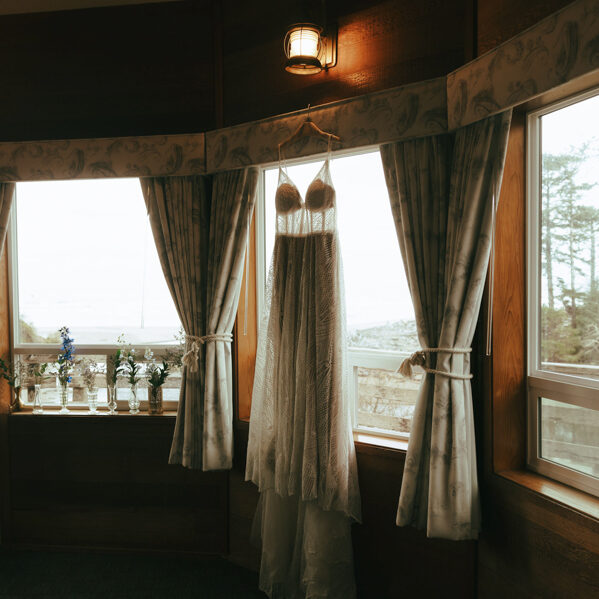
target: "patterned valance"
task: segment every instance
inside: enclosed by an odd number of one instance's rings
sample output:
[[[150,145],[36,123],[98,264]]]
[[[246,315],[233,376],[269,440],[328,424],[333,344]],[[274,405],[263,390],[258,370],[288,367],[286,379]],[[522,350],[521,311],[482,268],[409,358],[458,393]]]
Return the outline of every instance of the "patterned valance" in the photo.
[[[205,138],[203,133],[191,135],[156,136],[34,142],[0,143],[0,181],[30,181],[47,180],[182,175],[205,174]]]
[[[447,131],[446,94],[446,79],[442,77],[329,104],[313,109],[310,115],[321,129],[333,132],[341,138],[335,149],[358,148],[404,138],[425,136]],[[206,133],[207,172],[225,169],[238,168],[253,164],[266,164],[278,160],[277,144],[291,135],[306,117],[306,111],[268,119]],[[295,158],[325,151],[327,146],[326,140],[312,139],[303,139],[286,149],[287,158]]]

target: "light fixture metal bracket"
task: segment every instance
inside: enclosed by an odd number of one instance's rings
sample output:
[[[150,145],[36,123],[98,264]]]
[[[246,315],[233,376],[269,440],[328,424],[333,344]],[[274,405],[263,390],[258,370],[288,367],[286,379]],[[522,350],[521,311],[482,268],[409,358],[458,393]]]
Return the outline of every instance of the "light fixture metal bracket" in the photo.
[[[337,24],[330,24],[323,32],[321,36],[322,44],[321,57],[321,63],[324,70],[337,66]]]

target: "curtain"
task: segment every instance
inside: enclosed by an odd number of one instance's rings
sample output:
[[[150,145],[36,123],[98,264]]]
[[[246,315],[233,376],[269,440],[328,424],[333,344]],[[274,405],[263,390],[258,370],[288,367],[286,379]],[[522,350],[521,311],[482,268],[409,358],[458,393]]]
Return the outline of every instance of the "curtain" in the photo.
[[[405,270],[414,307],[421,350],[402,365],[402,372],[409,374],[412,365],[422,365],[425,370],[415,409],[397,513],[397,525],[426,528],[428,536],[458,540],[477,538],[480,521],[469,354],[479,311],[492,243],[496,199],[499,194],[511,115],[510,110],[448,134],[383,145],[381,154]]]
[[[0,256],[4,248],[5,242],[13,199],[15,195],[16,184],[12,182],[0,182]]]
[[[165,277],[186,335],[186,345],[178,410],[169,462],[196,469],[210,470],[231,468],[233,456],[231,340],[242,279],[244,256],[255,199],[258,171],[254,167],[240,170],[220,173],[211,176],[146,178],[141,181],[154,238]]]

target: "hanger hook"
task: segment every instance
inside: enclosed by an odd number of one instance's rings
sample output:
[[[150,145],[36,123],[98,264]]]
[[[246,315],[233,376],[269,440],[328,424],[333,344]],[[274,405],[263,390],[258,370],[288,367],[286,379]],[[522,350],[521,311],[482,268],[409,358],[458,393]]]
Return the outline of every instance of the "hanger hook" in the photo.
[[[311,108],[311,104],[308,104],[307,112],[307,116],[306,121],[311,121],[310,112]]]

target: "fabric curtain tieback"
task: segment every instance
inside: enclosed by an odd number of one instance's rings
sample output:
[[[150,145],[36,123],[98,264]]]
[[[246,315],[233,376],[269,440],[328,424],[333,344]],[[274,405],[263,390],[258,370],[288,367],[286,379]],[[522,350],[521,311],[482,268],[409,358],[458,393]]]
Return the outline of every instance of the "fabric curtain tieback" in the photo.
[[[402,375],[408,378],[413,378],[413,366],[419,366],[427,373],[445,376],[449,378],[461,380],[468,380],[472,378],[472,373],[467,375],[454,373],[433,369],[426,367],[426,353],[445,353],[464,354],[471,353],[472,348],[424,348],[414,353],[403,361],[397,371]]]
[[[182,359],[183,364],[189,368],[190,372],[198,372],[199,356],[199,344],[204,344],[210,342],[214,342],[218,341],[231,343],[233,339],[233,335],[230,333],[215,333],[202,336],[186,335],[186,345],[189,349],[184,355]]]

